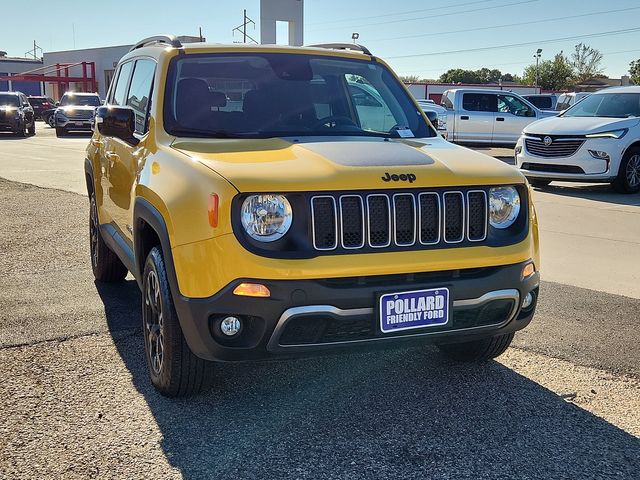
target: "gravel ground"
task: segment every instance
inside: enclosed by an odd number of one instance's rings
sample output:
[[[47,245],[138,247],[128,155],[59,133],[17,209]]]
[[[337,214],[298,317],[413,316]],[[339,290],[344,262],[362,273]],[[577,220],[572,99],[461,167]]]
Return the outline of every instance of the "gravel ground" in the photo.
[[[640,426],[638,422],[640,381],[513,349],[499,362],[474,367],[444,361],[432,349],[408,349],[381,354],[359,354],[246,365],[223,365],[218,368],[218,381],[212,392],[192,399],[167,401],[149,388],[137,335],[101,335],[0,350],[2,412],[12,412],[0,425],[0,476],[7,478],[241,478],[445,478],[449,479],[636,478],[640,467]]]
[[[640,386],[637,317],[640,301],[557,284],[543,283],[539,315],[529,329],[516,336],[518,348],[483,366],[445,362],[431,347],[276,362],[217,366],[217,383],[211,392],[191,399],[167,400],[151,389],[143,361],[139,325],[139,293],[133,279],[115,286],[95,286],[90,272],[86,231],[87,200],[79,195],[0,181],[0,379],[0,479],[29,478],[256,478],[345,479],[355,478],[530,479],[637,479],[640,468]]]

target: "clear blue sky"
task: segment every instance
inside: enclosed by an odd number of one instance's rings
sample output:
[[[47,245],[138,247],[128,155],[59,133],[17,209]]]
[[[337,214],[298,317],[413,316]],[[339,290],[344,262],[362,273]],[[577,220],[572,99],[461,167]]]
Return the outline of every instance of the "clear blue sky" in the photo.
[[[352,32],[359,32],[361,42],[392,65],[399,74],[414,74],[428,78],[436,78],[449,68],[479,68],[485,66],[520,75],[538,47],[543,49],[543,58],[550,58],[558,51],[571,52],[575,44],[581,41],[602,50],[606,75],[617,77],[627,73],[629,61],[640,58],[640,2],[636,0],[617,0],[605,2],[590,0],[406,0],[400,3],[384,0],[305,0],[305,43],[333,41],[350,41]],[[242,23],[242,9],[246,8],[249,16],[259,23],[259,0],[173,0],[135,1],[113,0],[80,2],[68,0],[33,0],[23,3],[14,1],[2,6],[3,24],[0,35],[0,50],[6,50],[12,56],[21,56],[30,49],[34,38],[45,51],[127,44],[156,33],[197,34],[199,26],[209,41],[228,42],[240,39],[231,35],[232,28]],[[259,25],[250,34],[259,40]],[[514,44],[527,44],[505,48],[487,48]],[[12,23],[11,18],[24,20]],[[636,29],[630,32],[618,31]]]

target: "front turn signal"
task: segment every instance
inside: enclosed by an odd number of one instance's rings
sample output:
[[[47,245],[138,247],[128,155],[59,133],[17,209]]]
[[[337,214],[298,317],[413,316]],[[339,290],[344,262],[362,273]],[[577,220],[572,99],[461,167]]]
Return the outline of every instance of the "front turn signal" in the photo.
[[[233,294],[239,296],[266,298],[270,297],[270,290],[265,286],[261,284],[247,283],[241,283],[233,290]]]
[[[535,272],[535,265],[531,262],[524,266],[522,273],[522,279],[526,279],[532,276]]]

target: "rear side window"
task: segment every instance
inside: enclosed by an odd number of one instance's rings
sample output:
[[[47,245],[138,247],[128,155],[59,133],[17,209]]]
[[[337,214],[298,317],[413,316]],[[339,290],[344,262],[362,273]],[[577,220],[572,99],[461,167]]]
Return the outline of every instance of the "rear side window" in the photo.
[[[127,98],[126,105],[134,109],[136,120],[135,132],[141,134],[145,133],[147,128],[147,115],[154,76],[156,63],[151,60],[143,59],[135,61],[135,66]]]
[[[109,103],[113,105],[125,105],[126,95],[127,88],[133,64],[133,62],[128,62],[121,65],[119,71],[116,83]]]
[[[551,97],[525,97],[527,100],[535,106],[542,109],[549,109],[553,108],[553,104],[552,99]]]
[[[463,109],[467,111],[496,112],[498,111],[497,106],[497,96],[493,94],[469,93],[463,93]]]

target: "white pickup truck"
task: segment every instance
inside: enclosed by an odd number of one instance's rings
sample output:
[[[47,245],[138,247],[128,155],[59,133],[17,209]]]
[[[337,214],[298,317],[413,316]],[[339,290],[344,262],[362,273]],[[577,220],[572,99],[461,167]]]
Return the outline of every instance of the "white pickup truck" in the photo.
[[[447,110],[446,114],[441,114],[439,118],[439,128],[446,132],[445,137],[450,141],[458,143],[481,143],[503,145],[515,145],[525,127],[536,120],[556,115],[558,112],[544,112],[517,94],[501,90],[459,88],[445,91],[442,97],[441,105]]]

